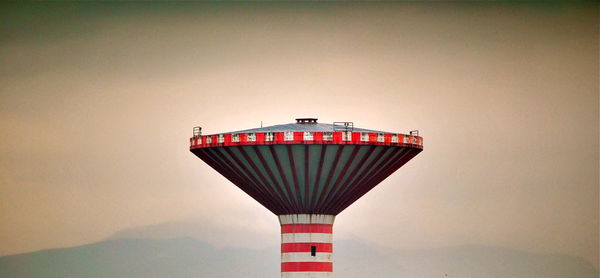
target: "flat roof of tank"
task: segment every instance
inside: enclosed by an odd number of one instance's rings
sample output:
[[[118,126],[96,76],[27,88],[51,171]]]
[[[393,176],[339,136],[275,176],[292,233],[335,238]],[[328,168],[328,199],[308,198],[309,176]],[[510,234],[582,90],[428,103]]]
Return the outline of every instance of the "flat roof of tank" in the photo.
[[[235,131],[224,133],[251,133],[274,132],[296,131],[299,132],[327,132],[342,131],[339,126],[334,126],[334,124],[314,123],[289,123],[287,124],[283,124],[264,127]],[[379,133],[389,133],[391,132],[380,131],[368,129],[360,128],[353,127],[348,129],[348,131],[360,132]]]

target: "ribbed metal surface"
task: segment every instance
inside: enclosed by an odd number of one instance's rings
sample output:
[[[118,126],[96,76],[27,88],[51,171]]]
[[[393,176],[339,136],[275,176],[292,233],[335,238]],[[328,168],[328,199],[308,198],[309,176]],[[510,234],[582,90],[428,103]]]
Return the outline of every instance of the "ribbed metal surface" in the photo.
[[[327,145],[313,144],[309,145],[298,144],[294,145],[250,145],[192,149],[191,151],[245,192],[277,215],[288,214],[325,214],[336,215],[342,211],[394,172],[422,150],[418,148],[391,146],[365,145]],[[306,125],[291,124],[297,126],[313,126],[322,124]]]

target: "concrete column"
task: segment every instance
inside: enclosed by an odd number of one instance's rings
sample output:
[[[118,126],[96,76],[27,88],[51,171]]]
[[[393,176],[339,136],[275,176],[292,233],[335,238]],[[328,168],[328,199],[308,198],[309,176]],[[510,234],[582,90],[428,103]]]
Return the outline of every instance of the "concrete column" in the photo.
[[[281,278],[329,278],[333,277],[333,236],[332,231],[335,215],[311,214],[292,214],[290,215],[280,215],[279,219],[281,226]]]

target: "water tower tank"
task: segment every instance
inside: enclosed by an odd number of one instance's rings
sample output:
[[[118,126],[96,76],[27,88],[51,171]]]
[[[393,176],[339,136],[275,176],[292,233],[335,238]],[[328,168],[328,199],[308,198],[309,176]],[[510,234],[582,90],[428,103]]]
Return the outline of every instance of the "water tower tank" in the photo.
[[[353,122],[335,122],[331,124],[318,123],[316,118],[298,118],[295,123],[286,124],[208,135],[203,135],[200,128],[195,128],[189,150],[277,216],[281,225],[281,277],[305,277],[310,278],[333,277],[333,258],[332,231],[335,216],[361,197],[423,150],[423,139],[415,132],[404,134],[379,131],[354,127]]]

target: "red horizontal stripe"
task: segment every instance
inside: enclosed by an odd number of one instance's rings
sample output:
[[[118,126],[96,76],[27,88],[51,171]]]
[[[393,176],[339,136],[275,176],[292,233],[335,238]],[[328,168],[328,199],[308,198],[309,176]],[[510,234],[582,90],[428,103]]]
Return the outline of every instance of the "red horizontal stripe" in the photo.
[[[331,262],[285,262],[281,264],[281,272],[333,272],[333,266]]]
[[[392,133],[383,133],[384,138],[383,142],[379,142],[378,137],[378,133],[368,133],[368,140],[363,142],[360,138],[364,135],[360,132],[353,132],[349,141],[342,140],[342,132],[333,132],[333,137],[331,141],[322,140],[322,133],[312,131],[314,140],[304,140],[302,132],[294,132],[294,140],[290,141],[284,140],[284,132],[273,132],[273,140],[267,141],[263,132],[255,133],[255,141],[248,141],[249,138],[248,133],[238,133],[238,141],[233,141],[231,133],[223,134],[223,139],[220,143],[218,135],[196,136],[191,138],[191,149],[211,147],[246,145],[283,144],[342,144],[365,145],[388,145],[399,146],[422,149],[422,137],[417,136]],[[399,140],[396,142],[391,142],[391,138],[395,134]],[[211,139],[210,143],[207,142],[207,138]]]
[[[326,233],[331,234],[332,232],[333,225],[331,224],[283,224],[285,225],[281,225],[281,232],[282,234],[289,233]]]
[[[316,246],[317,248],[317,252],[333,253],[333,247],[332,243],[282,243],[281,246],[281,252],[283,253],[298,252],[311,252],[311,246]]]

